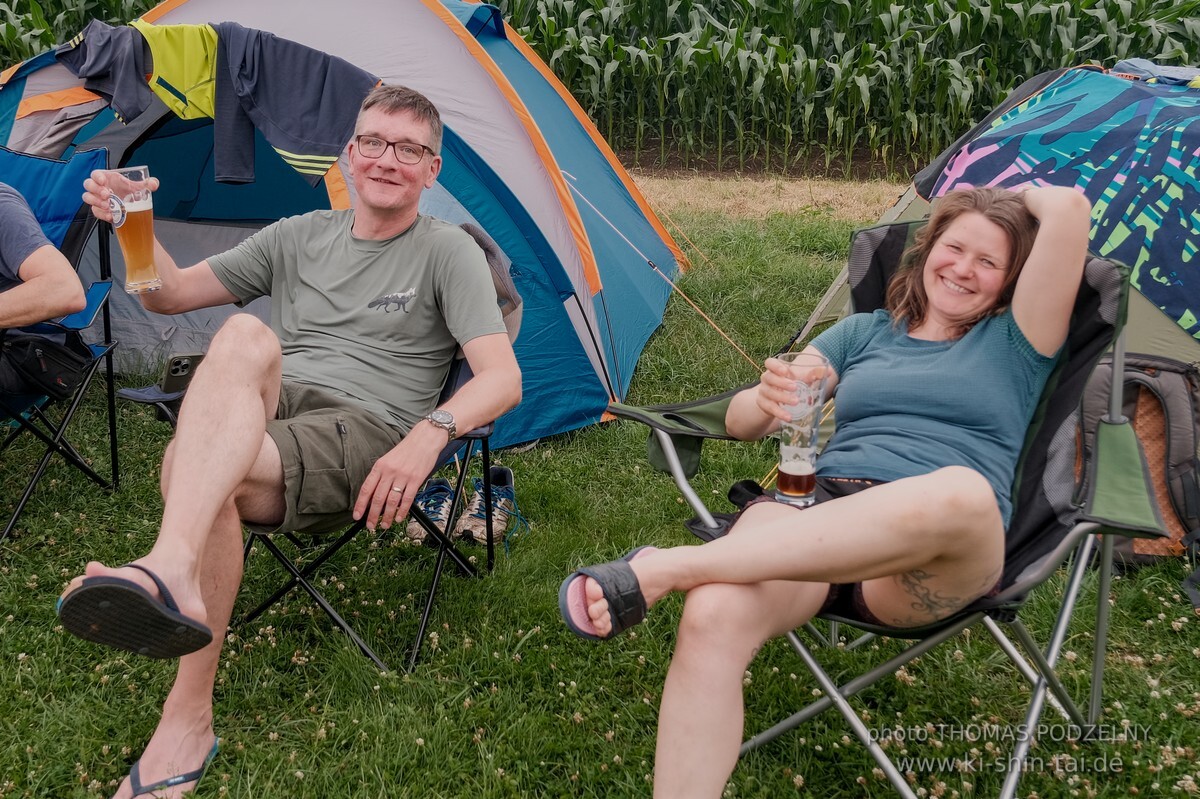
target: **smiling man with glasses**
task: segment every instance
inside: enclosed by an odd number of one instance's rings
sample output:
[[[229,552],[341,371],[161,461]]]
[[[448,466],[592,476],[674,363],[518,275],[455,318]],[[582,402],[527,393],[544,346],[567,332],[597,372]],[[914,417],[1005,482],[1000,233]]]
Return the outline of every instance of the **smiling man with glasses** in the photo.
[[[348,151],[354,190],[353,210],[316,211],[269,225],[233,249],[182,270],[157,242],[154,253],[163,289],[139,296],[149,310],[166,314],[271,296],[270,326],[249,315],[235,315],[218,331],[188,390],[162,470],[164,508],[158,538],[147,555],[122,568],[91,562],[61,597],[60,615],[67,630],[89,641],[162,658],[179,657],[179,670],[154,734],[117,798],[146,794],[177,797],[194,788],[217,749],[213,726],[213,687],[224,637],[242,575],[242,524],[266,531],[327,532],[361,518],[371,530],[401,521],[445,444],[456,434],[495,419],[520,401],[521,381],[485,256],[472,237],[457,226],[419,214],[420,195],[434,184],[441,167],[442,124],[437,110],[423,95],[402,86],[375,88],[363,102]],[[461,346],[474,377],[441,407],[434,407],[456,351]],[[83,184],[96,217],[110,222],[108,172],[97,171]]]

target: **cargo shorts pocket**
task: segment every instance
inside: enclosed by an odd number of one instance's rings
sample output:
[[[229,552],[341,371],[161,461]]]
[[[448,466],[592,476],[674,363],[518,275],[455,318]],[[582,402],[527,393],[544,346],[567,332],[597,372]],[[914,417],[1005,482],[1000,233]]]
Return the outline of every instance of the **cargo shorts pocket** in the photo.
[[[300,514],[328,514],[344,512],[352,507],[357,484],[352,483],[349,464],[353,463],[353,449],[347,425],[340,415],[331,420],[327,419],[318,424],[294,425],[291,430],[300,452],[302,465],[296,507]]]

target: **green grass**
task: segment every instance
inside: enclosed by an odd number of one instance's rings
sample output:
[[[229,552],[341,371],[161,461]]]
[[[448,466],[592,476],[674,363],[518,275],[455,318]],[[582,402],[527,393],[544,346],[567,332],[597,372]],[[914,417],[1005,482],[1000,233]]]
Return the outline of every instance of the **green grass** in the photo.
[[[629,797],[649,795],[658,702],[682,602],[670,596],[633,632],[603,644],[579,641],[560,622],[555,594],[562,578],[579,565],[617,556],[636,544],[691,544],[681,522],[689,515],[667,479],[644,464],[645,432],[632,423],[613,423],[542,441],[530,451],[498,454],[515,471],[520,508],[533,524],[487,578],[444,580],[420,666],[411,674],[378,672],[302,598],[290,598],[271,616],[231,630],[218,680],[216,726],[224,745],[199,795],[245,797]],[[173,670],[168,664],[117,655],[65,635],[53,616],[54,598],[89,558],[119,563],[144,553],[154,537],[158,512],[157,467],[168,433],[143,407],[120,404],[122,488],[109,497],[56,462],[13,538],[0,546],[0,663],[6,675],[0,695],[0,797],[88,797],[109,795],[152,731]],[[1136,740],[1079,745],[1045,742],[1023,781],[1022,796],[1164,795],[1196,790],[1195,717],[1200,711],[1200,637],[1178,588],[1182,561],[1131,574],[1115,584],[1103,721],[1150,729]],[[682,288],[757,360],[783,346],[840,267],[849,228],[816,212],[749,222],[695,216],[677,219],[706,255],[681,281]],[[869,728],[892,730],[936,725],[923,741],[906,740],[907,755],[978,758],[977,774],[933,766],[915,774],[916,786],[934,796],[994,796],[1001,782],[988,741],[963,742],[950,725],[992,725],[1002,735],[1021,722],[1026,692],[989,640],[973,634],[928,655],[857,699]],[[389,663],[404,663],[432,559],[429,552],[386,537],[361,536],[324,571],[329,593]],[[836,717],[824,716],[739,761],[726,793],[729,797],[886,796],[890,791]],[[630,402],[685,400],[753,379],[758,373],[675,297],[635,376]],[[808,699],[815,688],[784,642],[771,641],[747,673],[747,730],[757,732]],[[697,487],[718,496],[736,479],[762,476],[771,462],[770,444],[710,445]],[[1088,685],[1091,624],[1081,620],[1067,638],[1063,678],[1079,694]],[[268,555],[251,558],[240,608],[267,591],[279,576]],[[1059,584],[1039,589],[1026,614],[1034,634],[1045,634],[1058,599]],[[898,644],[886,640],[864,652],[833,653],[834,677],[852,674]],[[35,453],[19,444],[3,454],[0,481],[10,495]],[[94,397],[81,420],[85,452],[103,451],[102,413]],[[1065,752],[1093,770],[1077,774],[1050,768],[1050,757]]]

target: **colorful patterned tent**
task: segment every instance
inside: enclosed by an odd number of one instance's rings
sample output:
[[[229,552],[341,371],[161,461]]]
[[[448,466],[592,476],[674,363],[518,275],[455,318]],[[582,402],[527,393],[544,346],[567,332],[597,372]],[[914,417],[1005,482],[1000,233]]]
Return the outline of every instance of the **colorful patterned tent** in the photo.
[[[86,29],[70,43],[0,73],[0,145],[57,159],[80,148],[108,147],[111,165],[146,164],[164,182],[155,199],[156,230],[179,262],[191,263],[223,250],[272,220],[320,208],[346,208],[353,200],[344,148],[352,133],[353,118],[337,117],[337,108],[356,109],[362,94],[377,81],[416,87],[439,107],[446,126],[440,182],[422,198],[422,211],[457,223],[474,222],[486,231],[508,259],[525,307],[516,349],[525,380],[523,404],[500,420],[493,441],[498,447],[584,426],[601,419],[609,400],[624,398],[645,342],[661,322],[666,300],[683,257],[609,147],[566,90],[492,6],[455,0],[347,0],[333,5],[309,0],[166,0],[132,26]],[[122,360],[152,368],[169,353],[202,349],[228,311],[208,310],[172,317],[156,317],[122,295],[112,308]],[[228,114],[230,75],[235,91],[266,91],[239,113]],[[245,147],[235,153],[222,147],[230,128],[240,124]],[[74,70],[106,69],[88,80]],[[245,182],[245,160],[252,160],[253,182]],[[119,253],[113,250],[117,278],[123,274]]]
[[[1138,76],[1092,68],[1073,68],[1041,74],[1018,87],[1005,102],[916,176],[910,189],[887,215],[889,219],[923,217],[932,201],[956,187],[984,185],[1011,187],[1033,184],[1079,187],[1094,204],[1090,249],[1102,256],[1123,262],[1133,269],[1129,324],[1126,329],[1129,351],[1161,354],[1193,362],[1200,359],[1200,71],[1175,69],[1164,75],[1140,71]],[[822,316],[841,307],[833,290],[822,306]]]

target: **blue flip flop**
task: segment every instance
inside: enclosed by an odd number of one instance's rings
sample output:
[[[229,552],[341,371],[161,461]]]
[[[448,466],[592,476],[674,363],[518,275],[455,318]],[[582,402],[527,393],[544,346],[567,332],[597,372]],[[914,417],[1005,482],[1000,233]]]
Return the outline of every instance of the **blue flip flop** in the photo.
[[[140,760],[134,763],[129,774],[130,787],[133,791],[132,797],[143,796],[158,791],[191,782],[198,783],[193,788],[193,792],[218,752],[219,748],[219,738],[214,737],[214,743],[203,763],[198,769],[186,773],[173,776],[147,786],[142,784],[140,780]]]
[[[144,572],[153,580],[161,596],[161,601],[137,584],[125,578],[110,576],[85,578],[77,589],[58,599],[56,611],[66,630],[81,639],[153,658],[175,658],[201,649],[211,643],[213,635],[207,626],[181,613],[169,590],[157,575],[141,565],[131,563],[124,565]]]
[[[629,564],[644,550],[656,549],[651,546],[643,546],[632,550],[618,560],[581,569],[566,578],[560,586],[559,597],[560,612],[568,628],[577,635],[588,640],[607,640],[641,622],[645,616],[647,607],[637,579]],[[587,613],[585,587],[586,577],[590,577],[598,583],[609,606],[609,612],[612,628],[607,635],[599,634]]]

